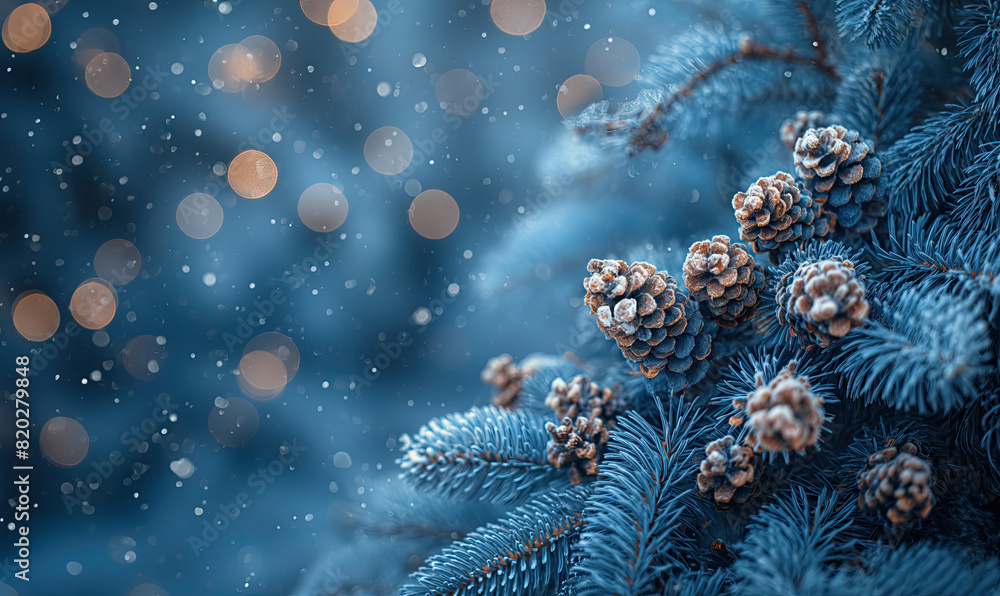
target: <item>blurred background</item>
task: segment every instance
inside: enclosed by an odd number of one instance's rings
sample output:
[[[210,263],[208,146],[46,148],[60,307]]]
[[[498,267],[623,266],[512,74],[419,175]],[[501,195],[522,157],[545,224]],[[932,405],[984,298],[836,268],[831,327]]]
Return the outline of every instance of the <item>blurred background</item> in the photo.
[[[586,260],[683,249],[719,221],[731,229],[731,194],[789,159],[773,139],[779,122],[717,115],[717,128],[636,160],[577,136],[563,123],[597,101],[613,106],[636,99],[656,45],[700,22],[713,3],[579,0],[286,0],[107,2],[54,0],[32,4],[0,0],[6,63],[0,74],[0,368],[6,400],[0,415],[6,545],[0,552],[0,596],[39,594],[290,594],[325,554],[348,539],[334,521],[361,506],[380,478],[392,476],[399,437],[435,416],[490,402],[490,390],[478,378],[487,359],[498,354],[564,353],[579,334]],[[31,465],[30,584],[16,578],[13,465]],[[28,460],[15,460],[15,357],[28,356],[31,440]]]

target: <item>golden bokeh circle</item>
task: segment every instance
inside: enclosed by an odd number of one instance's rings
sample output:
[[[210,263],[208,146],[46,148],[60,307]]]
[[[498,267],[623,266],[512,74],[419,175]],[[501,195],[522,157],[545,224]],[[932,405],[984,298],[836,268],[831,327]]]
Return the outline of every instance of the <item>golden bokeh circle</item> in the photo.
[[[372,169],[384,175],[395,175],[404,171],[410,164],[414,154],[412,142],[404,132],[396,127],[386,126],[375,130],[367,139],[364,146],[364,157]]]
[[[323,233],[329,232],[338,228],[345,222],[348,215],[348,203],[346,198],[334,185],[327,183],[316,183],[304,190],[299,199],[297,209],[300,220],[312,231]]]
[[[569,77],[560,87],[557,94],[557,107],[563,118],[569,118],[577,115],[590,105],[603,99],[603,91],[600,83],[593,77],[583,74],[579,74]]]
[[[435,95],[441,108],[452,114],[463,116],[470,114],[478,108],[484,95],[484,89],[478,77],[473,73],[467,70],[458,68],[450,70],[441,75],[435,83]]]
[[[300,7],[307,18],[317,24],[326,26],[339,25],[345,22],[358,10],[359,0],[300,0]]]
[[[254,351],[266,351],[277,357],[285,366],[287,373],[286,378],[289,383],[297,373],[300,362],[300,354],[293,340],[287,336],[277,332],[266,332],[252,338],[246,345],[243,353],[247,354]]]
[[[161,370],[160,364],[166,357],[166,348],[152,335],[140,335],[129,341],[120,355],[123,364],[127,372],[136,379],[145,381],[153,379]]]
[[[214,88],[229,93],[237,93],[244,90],[248,85],[247,81],[240,77],[236,66],[237,62],[236,54],[239,50],[238,44],[228,44],[216,51],[210,59],[208,66],[208,74]]]
[[[40,342],[45,341],[54,335],[58,329],[60,321],[59,309],[53,300],[43,293],[37,290],[28,290],[19,295],[13,302],[12,311],[13,325],[20,335],[29,341]]]
[[[141,256],[134,244],[124,239],[118,238],[107,241],[99,248],[94,259],[94,266],[97,275],[117,286],[126,285],[138,276],[141,266]]]
[[[242,379],[254,390],[248,395],[262,400],[271,399],[279,394],[284,388],[288,381],[288,372],[283,361],[270,352],[262,350],[253,350],[243,355],[239,364],[239,369]]]
[[[228,174],[228,181],[233,190],[242,197],[250,199],[258,199],[268,194],[274,187],[277,181],[278,171],[275,163],[267,154],[256,150],[247,150],[236,156],[229,165]]]
[[[16,7],[6,18],[2,27],[2,39],[7,48],[16,53],[25,53],[39,49],[47,42],[51,34],[51,20],[47,11],[39,5],[34,3],[27,3]]]
[[[276,44],[265,36],[255,35],[247,38],[240,42],[233,53],[234,67],[235,73],[242,79],[250,83],[260,83],[268,81],[276,75],[280,67],[281,61],[281,54]]]
[[[490,6],[490,14],[493,21],[498,28],[508,34],[521,36],[529,34],[539,27],[544,19],[546,11],[545,0],[493,0]]]
[[[588,75],[592,76],[603,85],[612,86],[623,86],[632,82],[639,72],[641,65],[640,56],[635,46],[625,39],[617,37],[605,37],[594,43],[588,51],[585,61],[585,69]]]
[[[81,283],[75,291],[71,298],[69,308],[71,314],[78,324],[87,329],[94,330],[102,329],[112,321],[116,313],[118,301],[117,293],[113,285],[103,279],[93,278]]]
[[[342,41],[350,43],[358,43],[368,38],[372,33],[377,25],[378,17],[377,11],[370,0],[360,0],[356,9],[346,20],[339,23],[328,25],[335,36]]]
[[[102,53],[109,52],[118,52],[120,48],[119,40],[115,34],[106,28],[96,27],[85,31],[76,39],[76,47],[74,50],[74,61],[82,68],[86,68],[93,58]]]
[[[218,201],[210,195],[203,193],[194,193],[184,198],[179,204],[176,213],[176,219],[179,227],[183,233],[194,239],[206,239],[217,233],[223,224],[224,215],[222,207]]]
[[[42,452],[49,461],[61,467],[71,467],[80,463],[86,456],[89,450],[90,440],[88,434],[82,424],[71,418],[58,416],[48,420],[43,426],[39,434],[39,445]]]
[[[129,65],[122,56],[113,52],[103,52],[93,57],[88,63],[85,70],[85,80],[88,87],[91,91],[100,97],[110,99],[118,96],[125,92],[131,81],[131,71]]]
[[[257,432],[260,421],[259,413],[253,403],[239,397],[228,397],[226,407],[222,408],[215,406],[209,414],[208,423],[209,430],[212,435],[220,444],[230,447],[241,447],[247,445]]]
[[[410,224],[417,233],[428,239],[442,239],[451,234],[457,227],[460,217],[460,209],[454,198],[446,192],[436,189],[430,189],[420,193],[414,199],[409,209],[409,216]]]

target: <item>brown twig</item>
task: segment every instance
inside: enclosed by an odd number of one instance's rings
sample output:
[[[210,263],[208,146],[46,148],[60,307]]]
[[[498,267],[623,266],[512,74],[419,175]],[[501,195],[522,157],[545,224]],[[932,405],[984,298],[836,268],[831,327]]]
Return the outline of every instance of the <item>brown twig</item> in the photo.
[[[797,5],[799,9],[803,14],[806,24],[808,30],[817,52],[820,61],[825,63],[828,57],[822,37],[819,31],[818,22],[810,6],[804,0],[800,0]]]

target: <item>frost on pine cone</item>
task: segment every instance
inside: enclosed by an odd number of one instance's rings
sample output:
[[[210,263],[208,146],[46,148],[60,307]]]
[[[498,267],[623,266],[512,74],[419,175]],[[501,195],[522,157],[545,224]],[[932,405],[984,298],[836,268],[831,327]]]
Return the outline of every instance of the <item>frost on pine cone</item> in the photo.
[[[575,420],[566,415],[558,426],[552,422],[546,423],[546,429],[552,437],[547,447],[548,462],[557,468],[569,467],[569,477],[572,484],[579,484],[584,476],[597,474],[600,461],[603,455],[608,438],[608,430],[601,418],[589,418],[585,416],[578,416]]]
[[[808,377],[795,374],[797,363],[793,361],[766,384],[759,372],[756,378],[756,389],[743,400],[736,400],[735,407],[746,410],[752,434],[752,439],[760,447],[771,452],[788,451],[800,452],[818,443],[824,420],[823,400],[814,393]]]
[[[834,215],[839,227],[857,232],[865,232],[871,230],[888,209],[880,183],[881,163],[871,150],[870,144],[860,139],[859,132],[836,125],[823,128],[809,128],[795,143],[794,158],[798,173],[815,201],[822,204],[824,209]]]
[[[810,194],[797,186],[793,177],[786,172],[779,172],[774,175],[760,178],[745,192],[738,192],[731,201],[736,217],[741,227],[740,234],[741,239],[750,243],[755,253],[770,251],[769,259],[775,264],[779,261],[781,252],[813,238],[822,238],[831,232],[835,222],[822,210],[822,206],[812,200]]]
[[[511,409],[519,396],[521,382],[528,373],[522,370],[513,360],[509,354],[503,354],[489,360],[480,377],[483,382],[497,388],[499,392],[494,395],[493,404],[501,408]]]
[[[791,118],[784,121],[780,129],[780,137],[783,144],[790,150],[794,151],[795,147],[797,141],[807,129],[825,127],[828,123],[827,115],[822,111],[799,111]]]
[[[567,417],[574,419],[582,415],[591,418],[601,418],[608,427],[613,425],[619,409],[618,396],[615,390],[611,388],[603,388],[593,382],[585,375],[578,375],[568,382],[560,378],[553,380],[550,392],[545,401],[546,406],[554,410],[560,420]]]
[[[759,302],[760,294],[764,287],[764,275],[762,271],[755,269],[755,260],[741,243],[732,244],[728,235],[718,235],[709,240],[692,243],[683,266],[684,284],[690,292],[690,298],[706,304],[714,320],[720,327],[731,328],[752,318]]]
[[[679,390],[702,379],[708,367],[707,357],[711,350],[711,336],[703,331],[704,321],[696,303],[685,295],[673,277],[645,262],[635,262],[629,267],[624,261],[592,259],[588,264],[589,277],[584,280],[584,286],[587,291],[585,301],[607,339],[614,339],[627,358],[640,364],[640,369],[647,378],[655,377],[665,368],[671,390]]]
[[[700,463],[700,472],[697,477],[697,486],[699,494],[713,499],[717,505],[725,506],[733,502],[742,503],[747,501],[756,482],[755,468],[759,463],[758,458],[751,448],[743,444],[737,444],[732,436],[728,435],[707,444],[705,451],[707,457]]]
[[[900,448],[890,445],[870,456],[864,469],[858,474],[859,506],[864,510],[875,511],[890,524],[901,530],[927,517],[933,508],[934,500],[932,489],[934,476],[930,463],[919,455],[919,448],[913,442],[908,442]]]
[[[865,286],[857,277],[853,263],[849,260],[834,257],[816,262],[804,262],[793,272],[787,273],[778,281],[776,295],[776,313],[779,324],[786,326],[793,337],[797,337],[807,350],[818,345],[822,348],[828,347],[833,339],[841,338],[854,328],[862,325],[869,312],[869,304],[865,296]]]

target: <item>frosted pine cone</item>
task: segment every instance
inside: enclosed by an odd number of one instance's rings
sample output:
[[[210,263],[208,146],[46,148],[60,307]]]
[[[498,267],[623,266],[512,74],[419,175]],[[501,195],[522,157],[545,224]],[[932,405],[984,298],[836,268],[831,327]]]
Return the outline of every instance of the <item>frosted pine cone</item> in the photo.
[[[731,435],[708,443],[705,450],[707,457],[700,463],[700,472],[697,477],[697,487],[700,495],[710,497],[718,504],[741,503],[746,502],[755,483],[755,467],[758,463],[758,458],[750,447],[737,443]]]
[[[546,430],[552,435],[547,447],[548,462],[557,468],[570,467],[569,472],[570,482],[575,485],[580,483],[584,475],[597,475],[598,465],[603,455],[608,438],[608,431],[601,418],[588,418],[580,415],[574,420],[567,416],[562,419],[560,425],[550,422],[546,424]]]
[[[824,420],[823,400],[813,392],[809,379],[806,375],[795,376],[797,362],[793,361],[766,384],[759,372],[756,378],[756,389],[748,395],[745,402],[736,399],[736,407],[745,409],[748,416],[753,438],[758,446],[769,451],[800,451],[818,443]]]
[[[560,420],[566,417],[574,419],[581,415],[591,418],[601,418],[607,426],[613,426],[618,410],[618,397],[615,391],[609,388],[602,388],[591,380],[585,375],[577,375],[568,383],[560,377],[552,381],[550,392],[545,401],[546,406],[554,410]]]
[[[908,442],[898,449],[891,445],[871,455],[864,469],[858,474],[859,502],[860,509],[877,511],[880,517],[899,529],[903,529],[928,516],[934,505],[933,485],[934,477],[930,463],[919,455],[919,449],[913,442]]]
[[[773,251],[769,256],[772,263],[777,263],[782,252],[815,237],[823,238],[832,230],[834,223],[818,203],[814,203],[810,195],[797,186],[793,177],[786,172],[779,172],[772,176],[759,178],[746,192],[737,193],[731,202],[741,227],[740,238],[750,243],[755,252]]]
[[[871,150],[870,144],[860,139],[860,133],[837,125],[824,128],[809,128],[795,143],[794,158],[798,174],[816,202],[823,204],[825,210],[833,214],[839,227],[856,232],[865,232],[871,230],[888,209],[880,184],[881,163]]]
[[[779,323],[787,326],[791,334],[799,339],[807,350],[818,345],[822,348],[828,347],[833,340],[845,336],[851,329],[862,325],[869,312],[869,304],[865,296],[865,288],[861,280],[857,278],[853,262],[836,257],[816,262],[805,262],[793,272],[786,273],[778,283],[776,295],[776,313]]]
[[[821,128],[827,126],[828,120],[826,114],[820,111],[798,111],[793,117],[784,121],[780,129],[780,138],[784,145],[790,150],[794,150],[797,141],[807,129],[816,128]]]
[[[720,327],[732,328],[754,316],[764,284],[764,275],[762,271],[755,269],[755,261],[743,244],[731,244],[729,236],[719,235],[708,241],[700,241],[691,245],[683,267],[685,287],[690,291],[690,298],[707,304],[713,318]]]
[[[522,381],[527,373],[520,369],[509,354],[503,354],[497,357],[490,359],[480,375],[482,381],[499,389],[499,393],[494,394],[493,405],[508,409],[512,409],[518,397]]]
[[[592,259],[588,264],[588,270],[592,275],[583,281],[587,292],[585,300],[606,338],[615,340],[626,357],[640,364],[640,370],[649,378],[655,377],[664,369],[677,376],[671,383],[680,387],[702,380],[707,368],[705,359],[711,351],[711,336],[702,331],[704,322],[696,303],[688,298],[678,286],[674,278],[646,262],[635,262],[629,267],[624,261]]]

